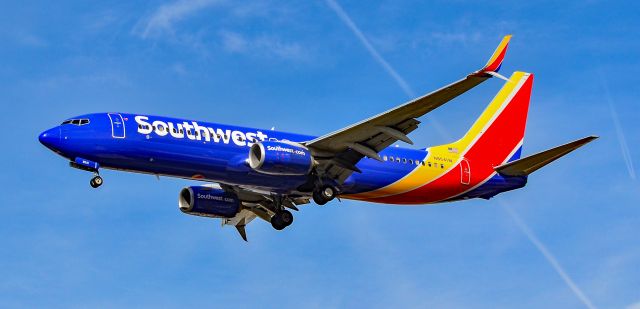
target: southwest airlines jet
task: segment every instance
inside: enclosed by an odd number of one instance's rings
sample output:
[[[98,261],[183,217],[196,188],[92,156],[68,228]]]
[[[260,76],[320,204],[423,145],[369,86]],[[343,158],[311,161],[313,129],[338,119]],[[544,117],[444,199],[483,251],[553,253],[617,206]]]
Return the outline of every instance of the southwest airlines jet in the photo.
[[[385,112],[320,137],[143,114],[113,113],[88,114],[65,120],[58,126],[44,132],[38,137],[42,144],[70,161],[70,166],[93,173],[90,183],[95,189],[104,183],[98,171],[102,168],[203,181],[207,184],[187,187],[181,190],[178,197],[179,210],[187,214],[222,219],[224,225],[235,226],[243,239],[247,240],[245,226],[257,217],[267,221],[278,231],[293,223],[292,210],[298,210],[298,205],[314,202],[323,205],[337,198],[389,204],[413,205],[449,202],[477,198],[488,199],[498,194],[525,186],[529,174],[591,141],[598,137],[591,136],[526,157],[521,156],[529,103],[534,76],[530,73],[515,72],[508,78],[498,74],[511,36],[506,36],[483,68],[447,86]],[[414,144],[407,135],[419,127],[419,118],[492,77],[504,80],[505,84],[464,136],[451,143],[417,150],[391,146],[398,142]]]

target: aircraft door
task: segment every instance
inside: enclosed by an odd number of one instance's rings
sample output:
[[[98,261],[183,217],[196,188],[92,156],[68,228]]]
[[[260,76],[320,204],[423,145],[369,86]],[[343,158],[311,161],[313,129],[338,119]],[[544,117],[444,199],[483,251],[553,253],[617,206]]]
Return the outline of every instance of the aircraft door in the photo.
[[[125,126],[124,121],[121,115],[117,114],[109,113],[108,115],[110,119],[112,130],[112,137],[115,138],[125,138]]]
[[[470,166],[468,160],[465,158],[463,158],[460,163],[461,175],[461,183],[464,185],[468,185],[470,184],[471,174]]]

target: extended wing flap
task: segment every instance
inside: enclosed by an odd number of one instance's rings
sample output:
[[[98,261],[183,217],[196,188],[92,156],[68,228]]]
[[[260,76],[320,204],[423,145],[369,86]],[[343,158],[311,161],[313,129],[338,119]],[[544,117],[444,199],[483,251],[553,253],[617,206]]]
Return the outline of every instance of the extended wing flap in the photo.
[[[494,168],[499,174],[510,176],[525,176],[530,174],[552,162],[590,142],[598,138],[597,136],[590,136],[535,154],[530,156],[507,163]]]

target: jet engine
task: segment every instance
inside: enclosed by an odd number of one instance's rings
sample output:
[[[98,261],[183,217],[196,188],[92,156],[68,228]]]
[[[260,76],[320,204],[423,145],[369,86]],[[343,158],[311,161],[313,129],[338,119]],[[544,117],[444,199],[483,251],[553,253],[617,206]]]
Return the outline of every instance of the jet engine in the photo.
[[[179,195],[179,208],[183,213],[200,216],[216,218],[230,218],[235,216],[239,210],[240,205],[240,201],[234,193],[227,192],[220,188],[204,186],[192,186],[182,189]]]
[[[308,148],[296,143],[290,142],[264,141],[253,144],[250,149],[249,158],[249,164],[252,169],[261,173],[276,175],[307,175],[312,169],[314,160]]]

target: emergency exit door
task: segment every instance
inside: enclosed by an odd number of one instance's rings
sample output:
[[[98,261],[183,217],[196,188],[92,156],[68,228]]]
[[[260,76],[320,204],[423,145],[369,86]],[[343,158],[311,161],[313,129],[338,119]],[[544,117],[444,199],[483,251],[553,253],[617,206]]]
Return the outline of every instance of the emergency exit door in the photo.
[[[461,183],[465,185],[469,185],[471,177],[471,172],[469,163],[467,159],[463,158],[461,161],[460,165],[461,173]]]

